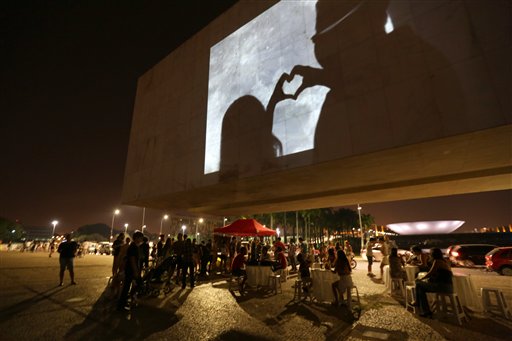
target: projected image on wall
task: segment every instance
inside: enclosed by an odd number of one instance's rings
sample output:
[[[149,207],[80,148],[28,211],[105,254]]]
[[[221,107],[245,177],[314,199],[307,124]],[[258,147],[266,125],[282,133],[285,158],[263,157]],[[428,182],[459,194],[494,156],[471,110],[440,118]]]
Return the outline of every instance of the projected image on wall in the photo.
[[[295,2],[284,1],[278,3],[212,47],[210,51],[210,65],[204,174],[220,171],[222,162],[223,167],[234,167],[239,163],[251,168],[251,161],[243,162],[245,155],[240,151],[249,148],[252,152],[252,163],[254,167],[274,158],[313,149],[315,130],[322,105],[329,90],[327,86],[319,85],[303,88],[303,77],[299,75],[291,76],[293,68],[299,65],[322,69],[315,56],[312,38],[316,32],[316,1],[307,1]]]
[[[463,98],[457,76],[453,68],[428,72],[432,65],[448,65],[445,56],[422,37],[405,21],[400,25],[395,25],[392,12],[401,13],[402,2],[378,1],[281,1],[212,47],[210,51],[210,61],[204,174],[220,172],[220,179],[243,176],[250,176],[287,167],[322,162],[390,147],[399,144],[410,144],[428,140],[447,132],[454,134],[464,130],[464,102],[450,103],[437,98]],[[283,158],[294,153],[295,157]],[[370,17],[372,25],[367,25]]]

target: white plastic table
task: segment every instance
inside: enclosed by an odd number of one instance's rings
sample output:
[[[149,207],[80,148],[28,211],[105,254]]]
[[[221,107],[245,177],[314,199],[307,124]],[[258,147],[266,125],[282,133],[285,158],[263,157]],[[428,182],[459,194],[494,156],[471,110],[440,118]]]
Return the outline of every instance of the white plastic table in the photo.
[[[246,266],[247,278],[247,284],[252,287],[268,286],[270,274],[271,275],[273,274],[271,266]]]
[[[339,280],[339,276],[331,271],[323,269],[311,269],[312,287],[312,293],[315,298],[320,302],[334,302],[334,296],[332,290],[332,283]]]

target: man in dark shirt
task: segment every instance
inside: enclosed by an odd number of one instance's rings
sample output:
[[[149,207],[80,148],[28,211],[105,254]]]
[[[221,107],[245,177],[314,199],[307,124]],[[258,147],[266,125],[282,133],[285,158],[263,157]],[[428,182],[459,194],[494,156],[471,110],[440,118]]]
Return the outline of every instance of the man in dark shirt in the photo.
[[[78,248],[78,244],[74,241],[71,240],[71,235],[67,234],[64,241],[60,244],[57,251],[60,253],[59,261],[60,263],[60,282],[59,286],[63,286],[63,279],[66,267],[69,271],[72,285],[76,285],[76,282],[74,280],[74,259],[76,252]]]
[[[195,287],[194,286],[195,274],[194,275],[195,268],[193,258],[193,246],[191,241],[188,237],[184,242],[183,246],[182,261],[182,289],[185,289],[186,285],[187,270],[189,271],[190,283],[191,288]]]
[[[160,259],[158,260],[162,260],[163,256],[163,251],[165,235],[163,234],[162,233],[159,237],[159,242],[158,240],[156,251],[157,249],[157,257]]]
[[[117,237],[112,246],[113,261],[112,274],[114,276],[116,275],[119,269],[119,263],[120,263],[118,258],[120,251],[121,247],[124,245],[125,241],[125,237],[124,233],[120,233]]]
[[[143,242],[144,237],[143,233],[139,231],[134,231],[132,238],[133,240],[130,244],[127,250],[126,257],[126,262],[124,270],[125,274],[125,277],[122,290],[118,304],[118,310],[130,310],[130,308],[127,304],[128,298],[133,279],[140,283],[141,275],[139,265],[139,247]]]
[[[183,245],[184,247],[183,235],[182,233],[178,233],[177,237],[177,241],[172,245],[173,252],[176,257],[176,265],[177,271],[176,278],[176,282],[179,283],[180,272],[183,264],[182,263]]]

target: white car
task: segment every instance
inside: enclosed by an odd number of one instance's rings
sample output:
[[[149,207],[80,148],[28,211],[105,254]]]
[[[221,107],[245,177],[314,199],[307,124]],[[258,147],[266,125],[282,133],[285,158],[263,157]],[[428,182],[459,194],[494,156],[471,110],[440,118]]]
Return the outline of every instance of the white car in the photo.
[[[380,250],[381,247],[380,243],[375,243],[372,249],[373,252],[374,262],[378,262],[382,261],[383,256]],[[411,252],[407,250],[402,249],[398,249],[398,254],[401,255],[405,255],[407,259],[410,256]],[[362,251],[361,255],[364,260],[367,260],[366,253],[366,246]]]

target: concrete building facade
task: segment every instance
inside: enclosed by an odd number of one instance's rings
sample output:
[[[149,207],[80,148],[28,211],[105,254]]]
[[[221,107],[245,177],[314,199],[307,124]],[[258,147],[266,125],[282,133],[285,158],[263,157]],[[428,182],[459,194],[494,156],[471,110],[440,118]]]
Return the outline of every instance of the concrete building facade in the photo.
[[[199,214],[235,215],[387,201],[507,189],[512,188],[512,4],[508,1],[337,1],[240,1],[142,76],[138,83],[122,199],[126,204]]]

